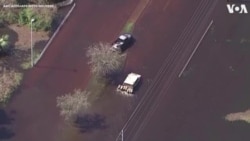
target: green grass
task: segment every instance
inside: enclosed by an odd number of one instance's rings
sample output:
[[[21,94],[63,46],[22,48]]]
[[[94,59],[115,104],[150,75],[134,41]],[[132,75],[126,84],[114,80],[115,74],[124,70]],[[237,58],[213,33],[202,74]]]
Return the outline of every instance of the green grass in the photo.
[[[89,97],[90,103],[94,102],[96,100],[100,97],[102,93],[105,89],[108,84],[107,80],[105,78],[101,78],[97,76],[95,76],[93,75],[90,79],[86,89],[86,91],[88,91],[92,94]]]
[[[126,23],[126,24],[123,29],[122,31],[126,33],[132,33],[132,32],[134,28],[134,23],[133,22],[130,22]]]
[[[20,65],[21,68],[25,70],[32,68],[31,63],[31,58],[29,55]],[[34,64],[35,62],[39,56],[41,52],[42,51],[34,50],[33,58]]]
[[[32,68],[31,67],[31,63],[30,59],[27,58],[21,65],[20,63],[21,68],[25,70]]]

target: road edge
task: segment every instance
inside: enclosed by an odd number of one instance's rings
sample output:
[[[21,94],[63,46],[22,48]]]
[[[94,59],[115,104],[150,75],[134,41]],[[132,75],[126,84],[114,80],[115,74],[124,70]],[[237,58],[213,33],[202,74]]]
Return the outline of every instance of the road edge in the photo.
[[[37,59],[35,60],[34,65],[36,65],[40,60],[46,51],[47,49],[50,45],[56,36],[59,32],[62,27],[69,17],[73,11],[76,5],[76,4],[75,2],[67,14],[64,18],[63,20],[58,27],[49,40],[41,53]]]
[[[61,2],[54,4],[59,8],[64,7],[70,5],[75,1],[73,0],[66,0],[62,2]]]

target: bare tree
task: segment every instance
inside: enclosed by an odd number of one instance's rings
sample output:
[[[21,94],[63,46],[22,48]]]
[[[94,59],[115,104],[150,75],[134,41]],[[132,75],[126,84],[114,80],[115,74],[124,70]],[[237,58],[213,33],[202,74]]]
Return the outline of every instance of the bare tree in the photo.
[[[86,110],[90,105],[88,98],[88,97],[90,93],[86,91],[81,91],[80,89],[76,89],[72,95],[71,93],[58,97],[57,98],[57,107],[59,107],[61,111],[60,110],[60,115],[63,116],[66,121],[73,120],[80,114],[83,112],[87,111]]]
[[[91,65],[91,69],[92,73],[98,76],[103,76],[105,77],[119,70],[122,66],[122,64],[125,58],[125,54],[119,54],[118,52],[110,50],[111,46],[111,45],[107,43],[102,43],[100,42],[89,47],[87,53],[87,57],[89,58],[89,62],[87,62]]]

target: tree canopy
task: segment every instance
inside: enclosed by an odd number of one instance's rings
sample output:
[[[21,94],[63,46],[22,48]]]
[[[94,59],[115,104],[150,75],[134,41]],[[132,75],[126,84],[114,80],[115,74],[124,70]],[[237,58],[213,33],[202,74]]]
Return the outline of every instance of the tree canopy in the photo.
[[[105,43],[99,42],[101,43],[94,44],[88,48],[87,55],[88,59],[89,57],[89,62],[88,62],[91,66],[91,72],[96,75],[101,76],[107,76],[119,70],[122,66],[123,62],[125,58],[125,54],[119,54],[118,52],[110,50],[111,46],[109,43]]]

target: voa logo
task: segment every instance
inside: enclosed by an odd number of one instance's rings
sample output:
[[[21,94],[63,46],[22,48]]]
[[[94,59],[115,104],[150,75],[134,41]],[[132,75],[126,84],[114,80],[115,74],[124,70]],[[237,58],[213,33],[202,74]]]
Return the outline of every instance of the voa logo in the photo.
[[[248,12],[247,8],[245,4],[235,5],[237,4],[227,4],[227,8],[229,13],[232,14],[236,13],[243,14],[247,14]]]

